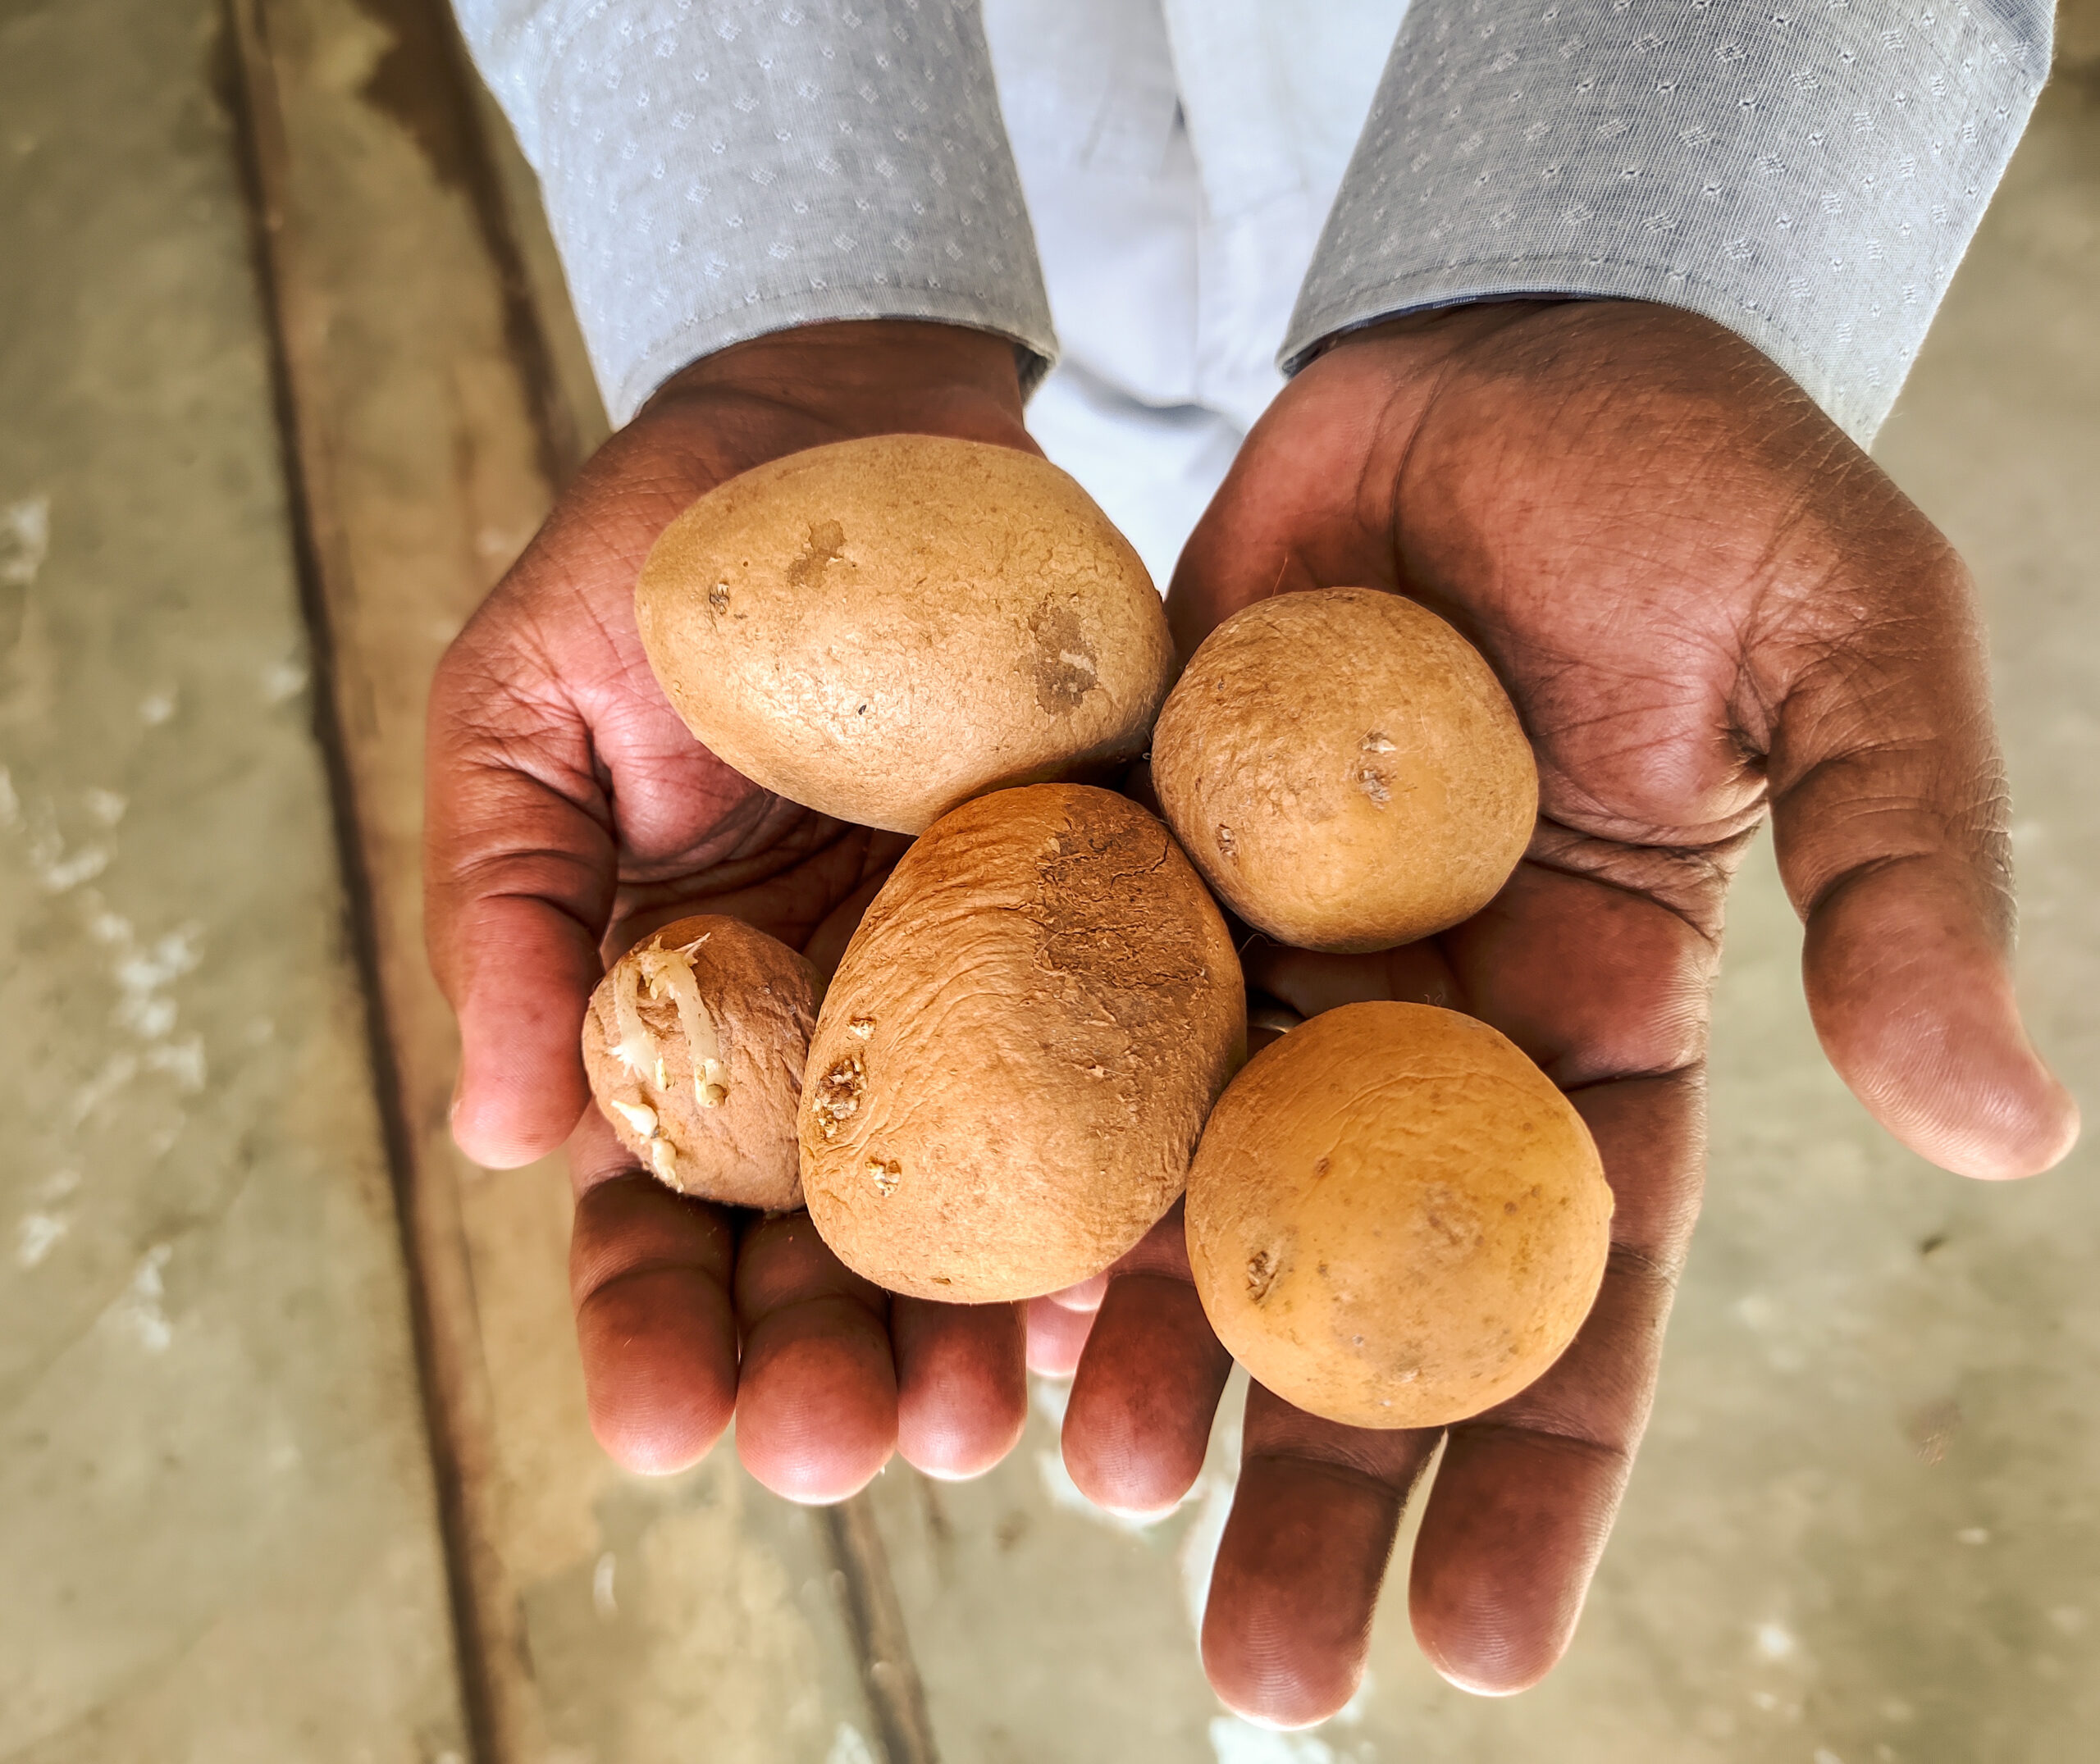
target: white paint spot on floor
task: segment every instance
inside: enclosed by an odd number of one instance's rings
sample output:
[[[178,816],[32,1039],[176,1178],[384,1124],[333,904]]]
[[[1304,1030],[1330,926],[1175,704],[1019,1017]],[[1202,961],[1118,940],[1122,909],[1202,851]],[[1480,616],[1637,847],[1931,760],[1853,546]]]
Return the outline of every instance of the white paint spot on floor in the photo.
[[[868,1741],[851,1724],[841,1721],[826,1757],[826,1764],[877,1764],[876,1757]]]
[[[1755,1643],[1758,1653],[1766,1660],[1777,1661],[1790,1657],[1796,1651],[1797,1644],[1793,1635],[1781,1624],[1772,1620],[1760,1624],[1755,1634]]]
[[[179,694],[174,686],[153,689],[140,702],[138,713],[141,721],[148,727],[156,727],[164,725],[172,719],[178,708]]]
[[[207,1064],[201,1037],[192,1033],[179,1042],[165,1042],[149,1049],[144,1062],[148,1069],[171,1075],[181,1093],[194,1095],[203,1090],[207,1078]],[[172,1005],[169,1007],[171,1020]]]
[[[38,1210],[24,1215],[17,1223],[16,1259],[20,1268],[29,1270],[39,1265],[70,1228],[69,1215]]]
[[[172,1328],[164,1310],[165,1289],[162,1272],[171,1256],[171,1246],[163,1243],[152,1247],[139,1265],[116,1312],[119,1322],[131,1331],[148,1352],[163,1353],[172,1342]]]
[[[149,1049],[145,1060],[148,1069],[171,1073],[184,1091],[200,1091],[204,1083],[204,1056],[201,1040],[194,1035],[178,1043],[170,1042],[177,1019],[177,1005],[165,993],[176,980],[199,967],[202,928],[192,923],[163,935],[148,946],[141,946],[129,919],[105,911],[94,916],[89,927],[94,937],[116,951],[113,973],[120,995],[112,1010],[113,1020],[144,1042],[160,1044]]]
[[[128,807],[128,800],[122,793],[98,788],[91,788],[84,792],[83,801],[90,816],[104,827],[113,827],[121,820]]]
[[[1733,1307],[1736,1316],[1745,1326],[1753,1329],[1763,1329],[1771,1322],[1774,1314],[1773,1301],[1764,1294],[1751,1293],[1740,1299]]]
[[[274,663],[264,670],[262,677],[262,692],[265,702],[271,706],[281,705],[306,690],[309,678],[308,667],[304,659],[290,659]]]
[[[600,1618],[609,1620],[618,1616],[619,1610],[615,1593],[616,1555],[609,1551],[601,1554],[595,1565],[592,1578],[592,1598],[594,1607]]]
[[[25,589],[33,585],[48,554],[50,499],[48,495],[39,495],[0,506],[0,586]]]
[[[1813,1764],[1843,1764],[1843,1761],[1838,1754],[1826,1748],[1818,1747],[1813,1753]]]
[[[1218,1764],[1336,1764],[1336,1753],[1325,1741],[1311,1734],[1281,1732],[1259,1726],[1235,1716],[1213,1717],[1208,1732]]]
[[[2076,1635],[2084,1633],[2088,1625],[2088,1616],[2084,1610],[2076,1606],[2065,1605],[2054,1607],[2048,1613],[2049,1621],[2061,1633],[2066,1635]]]
[[[83,1125],[103,1105],[135,1078],[139,1068],[137,1056],[126,1051],[111,1055],[97,1074],[75,1092],[69,1108],[71,1124],[76,1128]]]
[[[1987,1529],[1980,1527],[1967,1527],[1956,1531],[1954,1535],[1956,1541],[1966,1546],[1979,1547],[1987,1544],[1990,1541],[1991,1534]]]
[[[67,855],[63,841],[55,832],[44,833],[32,842],[29,854],[31,865],[47,892],[62,894],[101,874],[112,859],[113,852],[106,846],[88,845]]]
[[[36,1186],[32,1192],[34,1199],[41,1203],[49,1204],[64,1201],[79,1190],[82,1179],[79,1170],[66,1169],[56,1172]]]
[[[0,826],[11,830],[21,826],[23,818],[20,799],[14,786],[11,773],[7,768],[0,765]]]

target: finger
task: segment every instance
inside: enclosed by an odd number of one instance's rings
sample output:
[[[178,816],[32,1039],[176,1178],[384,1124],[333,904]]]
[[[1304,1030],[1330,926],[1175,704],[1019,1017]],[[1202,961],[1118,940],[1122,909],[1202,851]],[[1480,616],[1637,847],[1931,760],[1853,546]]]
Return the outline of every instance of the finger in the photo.
[[[1781,873],[1806,923],[1803,974],[1811,1013],[1827,1055],[1862,1102],[1899,1139],[1943,1168],[1979,1178],[2016,1178],[2046,1169],[2066,1155],[2078,1134],[2077,1107],[2027,1039],[2009,972],[2013,921],[2002,772],[1988,710],[1983,645],[1963,571],[1949,554],[1921,567],[1913,617],[1860,631],[1827,663],[1810,668],[1782,707],[1770,765],[1776,837]]]
[[[739,1247],[734,1285],[736,1313],[744,1336],[744,1355],[736,1409],[737,1450],[745,1465],[765,1486],[791,1499],[815,1504],[837,1502],[863,1488],[887,1462],[898,1437],[898,1397],[883,1293],[845,1267],[823,1242],[805,1213],[764,1219],[749,1228]]]
[[[432,966],[459,1018],[463,1054],[451,1121],[455,1138],[470,1159],[489,1168],[514,1168],[550,1153],[566,1139],[589,1101],[578,1038],[588,999],[603,972],[597,945],[610,909],[616,861],[590,766],[587,733],[572,714],[493,690],[473,627],[448,654],[433,689],[428,734],[425,853],[427,942]]]
[[[735,1232],[726,1210],[678,1196],[639,1171],[595,1117],[579,1130],[571,1151],[581,1188],[573,1222],[570,1260],[572,1293],[591,1429],[608,1453],[627,1469],[663,1475],[686,1467],[704,1456],[728,1424],[736,1403],[738,1333],[729,1297]]]
[[[1411,1573],[1410,1610],[1419,1645],[1439,1671],[1461,1688],[1491,1695],[1522,1690],[1544,1677],[1569,1644],[1650,1412],[1670,1299],[1697,1210],[1703,1138],[1703,1074],[1696,1070],[1597,1085],[1573,1097],[1596,1138],[1614,1187],[1613,1249],[1599,1298],[1573,1344],[1538,1381],[1509,1402],[1451,1429],[1416,1543]]]
[[[1113,1511],[1148,1515],[1171,1510],[1186,1493],[1202,1470],[1214,1413],[1230,1370],[1230,1360],[1209,1326],[1191,1282],[1181,1206],[1178,1201],[1165,1219],[1110,1272],[1107,1292],[1077,1366],[1062,1431],[1063,1458],[1075,1483],[1093,1502]]]
[[[1299,1728],[1327,1718],[1346,1704],[1361,1681],[1377,1598],[1408,1491],[1434,1452],[1436,1431],[1373,1432],[1318,1420],[1253,1383],[1248,1390],[1240,1477],[1218,1550],[1203,1623],[1202,1652],[1209,1680],[1222,1702],[1241,1715],[1276,1726]]]
[[[1038,1375],[1059,1379],[1072,1378],[1107,1292],[1107,1279],[1104,1274],[1046,1297],[1030,1301],[1027,1304],[1027,1370]]]
[[[1018,1304],[961,1306],[898,1297],[891,1300],[890,1331],[897,1392],[897,1447],[905,1459],[927,1475],[950,1481],[975,1477],[991,1469],[1017,1444],[1027,1417],[1025,1310]]]

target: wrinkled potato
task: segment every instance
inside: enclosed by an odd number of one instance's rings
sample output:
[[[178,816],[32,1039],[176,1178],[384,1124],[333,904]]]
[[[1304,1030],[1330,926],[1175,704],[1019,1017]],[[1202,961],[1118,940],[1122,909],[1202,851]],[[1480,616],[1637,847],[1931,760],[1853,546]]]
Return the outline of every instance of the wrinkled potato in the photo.
[[[1432,1005],[1381,1002],[1344,1005],[1314,1017],[1257,1055],[1218,1101],[1189,1174],[1185,1231],[1198,1292],[1218,1338],[1261,1383],[1308,1413],[1372,1429],[1437,1426],[1475,1415],[1524,1389],[1560,1356],[1588,1314],[1605,1274],[1614,1201],[1589,1131],[1569,1101],[1520,1050],[1486,1023]]]
[[[1164,814],[1212,887],[1249,925],[1296,947],[1339,952],[1371,951],[1421,938],[1468,918],[1495,895],[1523,853],[1535,823],[1538,788],[1535,762],[1516,713],[1488,664],[1452,627],[1411,600],[1371,589],[1341,588],[1281,595],[1244,609],[1216,629],[1197,651],[1162,710],[1152,747],[1152,775]]]
[[[1041,784],[973,800],[937,822],[906,855],[867,912],[832,981],[812,1043],[801,1130],[804,1197],[820,1234],[847,1265],[891,1292],[958,1302],[1035,1297],[1097,1274],[1136,1242],[1179,1196],[1205,1115],[1244,1053],[1244,995],[1239,964],[1223,919],[1164,826],[1140,807],[1103,789]]]
[[[771,791],[839,819],[915,834],[960,801],[1002,785],[1092,773],[1140,754],[1171,679],[1172,648],[1159,597],[1134,551],[1073,479],[1039,457],[1002,446],[901,434],[837,443],[789,456],[729,479],[678,517],[653,547],[637,584],[637,618],[652,669],[687,727],[718,757]]]
[[[724,1203],[780,1212],[802,1204],[795,1128],[806,1060],[823,985],[815,969],[797,952],[765,933],[730,918],[702,915],[683,918],[646,937],[615,964],[592,994],[583,1027],[582,1053],[595,1100],[623,1143],[661,1181],[680,1192]]]

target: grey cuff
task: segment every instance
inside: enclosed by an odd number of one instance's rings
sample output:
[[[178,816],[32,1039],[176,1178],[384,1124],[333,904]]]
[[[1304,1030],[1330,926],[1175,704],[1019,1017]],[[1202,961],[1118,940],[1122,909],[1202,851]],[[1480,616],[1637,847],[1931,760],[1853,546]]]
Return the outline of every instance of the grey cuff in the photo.
[[[1408,13],[1300,295],[1281,360],[1292,371],[1335,333],[1409,310],[1530,294],[1638,299],[1697,311],[1737,332],[1778,362],[1855,439],[1869,441],[1888,412],[2028,117],[2048,66],[2048,0],[1930,0],[1912,10],[1884,0],[1418,0]]]
[[[591,358],[613,421],[623,424],[667,376],[699,358],[762,334],[824,320],[893,317],[947,321],[1010,337],[1024,353],[1024,383],[1032,385],[1057,354],[1049,311],[976,6],[964,0],[457,0],[474,57],[533,161]]]

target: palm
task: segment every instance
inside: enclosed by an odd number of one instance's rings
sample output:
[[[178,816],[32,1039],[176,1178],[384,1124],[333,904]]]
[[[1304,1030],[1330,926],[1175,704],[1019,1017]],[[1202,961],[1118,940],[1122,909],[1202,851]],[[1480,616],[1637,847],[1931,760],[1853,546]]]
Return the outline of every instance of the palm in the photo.
[[[998,340],[935,326],[870,324],[816,328],[752,344],[696,365],[600,451],[447,656],[431,701],[427,906],[432,960],[459,1015],[463,1053],[454,1131],[479,1161],[507,1167],[569,1143],[578,1198],[573,1248],[578,1330],[594,1424],[614,1455],[635,1469],[673,1468],[707,1450],[735,1412],[740,1455],[770,1486],[801,1498],[834,1499],[866,1482],[894,1448],[942,1474],[980,1470],[1012,1443],[1023,1415],[1020,1318],[1013,1308],[894,1304],[833,1258],[801,1215],[756,1221],[675,1197],[637,1170],[591,1110],[578,1046],[585,1002],[609,954],[685,912],[728,913],[829,962],[905,841],[814,815],[762,790],[703,750],[673,715],[642,654],[632,609],[635,578],[655,537],[689,503],[734,473],[789,453],[856,435],[915,430],[1026,447],[1013,350]]]
[[[1614,1253],[1599,1302],[1573,1347],[1536,1386],[1450,1433],[1412,1563],[1412,1614],[1426,1652],[1458,1683],[1502,1691],[1534,1682],[1565,1648],[1646,1420],[1672,1287],[1699,1203],[1705,1015],[1728,874],[1769,803],[1778,813],[1783,868],[1810,923],[1810,996],[1833,1059],[1883,1119],[1929,1155],[1975,1174],[2016,1174],[2060,1155],[2072,1117],[2019,1032],[2002,965],[2007,921],[1997,775],[1964,577],[1942,540],[1766,363],[1705,321],[1634,306],[1481,308],[1359,335],[1303,372],[1255,429],[1183,558],[1168,604],[1185,650],[1241,605],[1293,588],[1363,584],[1408,593],[1449,618],[1489,656],[1519,709],[1541,763],[1541,818],[1525,861],[1486,910],[1436,938],[1378,957],[1320,957],[1257,941],[1247,952],[1249,980],[1307,1014],[1358,997],[1408,997],[1465,1009],[1506,1032],[1568,1091],[1596,1137],[1617,1196]],[[1330,1713],[1352,1690],[1403,1502],[1437,1436],[1365,1434],[1307,1417],[1257,1387],[1245,1420],[1245,1466],[1205,1616],[1206,1661],[1228,1702],[1287,1721]],[[1075,1380],[1066,1452],[1081,1484],[1118,1505],[1157,1506],[1192,1466],[1226,1370],[1193,1301],[1171,1224],[1130,1265],[1145,1283],[1113,1283]],[[1138,1385],[1145,1330],[1191,1375],[1172,1399]]]

